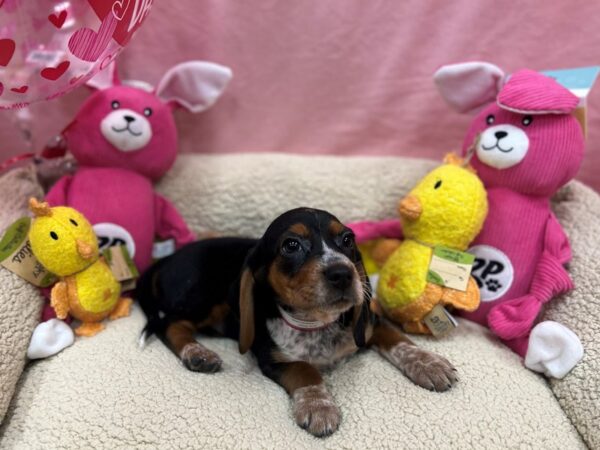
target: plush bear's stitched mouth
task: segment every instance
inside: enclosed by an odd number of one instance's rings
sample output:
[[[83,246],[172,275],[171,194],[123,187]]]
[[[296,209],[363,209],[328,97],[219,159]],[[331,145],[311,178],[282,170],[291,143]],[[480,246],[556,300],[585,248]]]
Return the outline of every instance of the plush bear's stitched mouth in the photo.
[[[126,125],[124,128],[118,129],[113,126],[111,126],[111,129],[116,132],[119,133],[128,131],[127,132],[136,137],[138,137],[142,135],[144,133],[140,132],[136,133],[128,126],[130,125]]]
[[[496,144],[492,146],[488,147],[482,144],[481,146],[483,150],[488,151],[495,149],[497,149],[502,152],[504,153],[508,153],[512,151],[514,148],[515,147],[511,147],[508,149],[504,149],[498,144],[500,144],[500,140],[497,140]]]

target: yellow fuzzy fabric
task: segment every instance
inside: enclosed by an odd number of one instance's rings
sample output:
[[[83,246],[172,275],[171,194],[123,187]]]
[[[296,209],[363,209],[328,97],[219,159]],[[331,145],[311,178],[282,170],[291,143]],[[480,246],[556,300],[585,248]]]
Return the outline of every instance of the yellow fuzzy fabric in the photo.
[[[97,239],[91,225],[84,216],[74,209],[67,207],[59,207],[49,208],[47,203],[32,207],[36,216],[33,220],[29,235],[33,252],[42,265],[50,271],[64,278],[68,285],[67,296],[69,313],[74,317],[84,322],[94,322],[102,320],[115,308],[120,296],[120,285],[103,259],[100,259]]]
[[[377,293],[378,300],[386,309],[403,308],[415,301],[425,292],[427,274],[433,246],[443,246],[464,251],[479,232],[487,214],[487,195],[483,185],[477,176],[471,171],[455,164],[444,164],[427,174],[409,194],[421,205],[419,217],[412,221],[401,215],[401,220],[405,239],[387,261],[381,270]]]
[[[429,264],[431,257],[432,249],[428,247],[420,245],[414,241],[406,240],[400,246],[390,257],[382,269],[380,273],[377,295],[378,300],[387,308],[396,308],[405,306],[415,300],[424,292],[426,284],[426,277]]]
[[[89,222],[75,209],[67,207],[51,207],[52,215],[35,217],[29,234],[32,250],[36,257],[47,270],[59,276],[65,276],[73,274],[82,270],[89,266],[94,260],[86,259],[79,254],[77,247],[77,240],[84,242],[96,249],[94,253],[98,253],[97,239]],[[51,232],[58,238],[53,240]]]
[[[463,251],[467,249],[468,245],[478,235],[487,214],[487,195],[483,185],[478,177],[472,172],[460,166],[449,164],[445,164],[435,169],[424,177],[409,194],[418,198],[422,206],[422,213],[417,221],[409,221],[401,218],[404,235],[405,239],[415,239],[431,245],[440,245]],[[435,190],[435,184],[441,180],[441,186]]]
[[[95,313],[109,312],[113,310],[120,296],[120,285],[117,281],[107,265],[103,260],[98,260],[85,270],[75,275],[75,281],[77,288],[77,300],[80,306],[88,312]]]

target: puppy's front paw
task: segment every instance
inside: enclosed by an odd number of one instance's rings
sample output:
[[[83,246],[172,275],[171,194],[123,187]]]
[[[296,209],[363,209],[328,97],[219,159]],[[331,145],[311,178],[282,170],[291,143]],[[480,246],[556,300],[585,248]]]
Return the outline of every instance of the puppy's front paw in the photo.
[[[440,392],[448,390],[458,381],[456,369],[453,366],[446,358],[415,346],[405,343],[399,343],[389,350],[389,359],[412,381],[416,384],[429,390]]]
[[[192,371],[207,373],[213,373],[219,370],[222,364],[221,358],[214,352],[208,349],[199,343],[194,343],[186,344],[180,353],[180,357],[185,367]]]
[[[325,437],[330,435],[336,431],[339,425],[341,417],[339,409],[335,404],[331,395],[323,384],[308,386],[295,390],[293,396],[293,412],[296,422],[299,426],[315,436],[320,437]]]

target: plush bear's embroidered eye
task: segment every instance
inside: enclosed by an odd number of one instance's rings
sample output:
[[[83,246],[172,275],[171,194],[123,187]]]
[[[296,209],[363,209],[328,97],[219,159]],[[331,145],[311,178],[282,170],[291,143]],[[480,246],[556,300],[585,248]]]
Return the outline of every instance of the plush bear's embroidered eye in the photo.
[[[151,108],[145,108],[144,111],[144,115],[147,117],[151,116],[153,112]]]
[[[486,117],[486,123],[489,125],[493,124],[495,120],[495,116],[491,114]]]
[[[77,227],[78,225],[78,223],[73,219],[69,219],[70,223],[75,226]]]
[[[529,126],[533,121],[533,117],[529,115],[526,115],[522,120],[522,124],[525,126]]]
[[[58,240],[58,234],[53,231],[50,232],[50,237],[54,240]]]
[[[119,108],[120,106],[120,102],[115,100],[116,101],[112,101],[111,105],[112,109],[116,109],[115,110]]]
[[[442,180],[439,180],[435,183],[434,188],[435,190],[439,189],[442,185]]]

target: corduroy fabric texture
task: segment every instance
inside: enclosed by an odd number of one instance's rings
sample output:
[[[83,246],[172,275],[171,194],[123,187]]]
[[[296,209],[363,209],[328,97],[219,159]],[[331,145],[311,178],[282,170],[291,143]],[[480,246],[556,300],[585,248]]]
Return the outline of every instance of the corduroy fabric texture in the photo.
[[[110,323],[106,330],[92,339],[82,339],[55,357],[31,364],[24,374],[0,434],[0,447],[7,448],[173,448],[444,448],[449,447],[516,448],[585,448],[570,421],[574,423],[592,448],[600,448],[593,435],[598,415],[599,358],[598,327],[588,312],[600,306],[593,279],[600,270],[597,254],[600,238],[599,197],[588,189],[574,182],[563,191],[555,204],[557,213],[571,237],[575,254],[571,270],[578,288],[570,294],[570,302],[551,312],[581,335],[587,354],[573,374],[552,385],[569,415],[567,419],[544,379],[524,368],[520,359],[482,328],[466,322],[446,341],[417,337],[419,344],[444,354],[459,368],[460,383],[447,394],[434,394],[416,387],[372,350],[356,356],[325,377],[343,414],[341,428],[333,437],[323,440],[315,439],[294,425],[285,391],[261,375],[252,356],[239,356],[235,342],[217,339],[201,339],[224,358],[224,371],[210,376],[188,372],[162,344],[154,339],[143,351],[137,348],[137,339],[145,320],[136,308],[131,317]],[[394,217],[396,203],[437,163],[397,158],[334,158],[266,154],[182,157],[157,189],[174,202],[194,231],[214,230],[257,237],[278,213],[301,204],[328,209],[345,222]]]
[[[578,98],[568,90],[561,86],[553,79],[549,77],[541,75],[537,72],[526,69],[518,71],[512,75],[506,84],[499,93],[497,100],[500,106],[515,112],[537,114],[547,112],[566,114],[572,112],[578,103]]]

